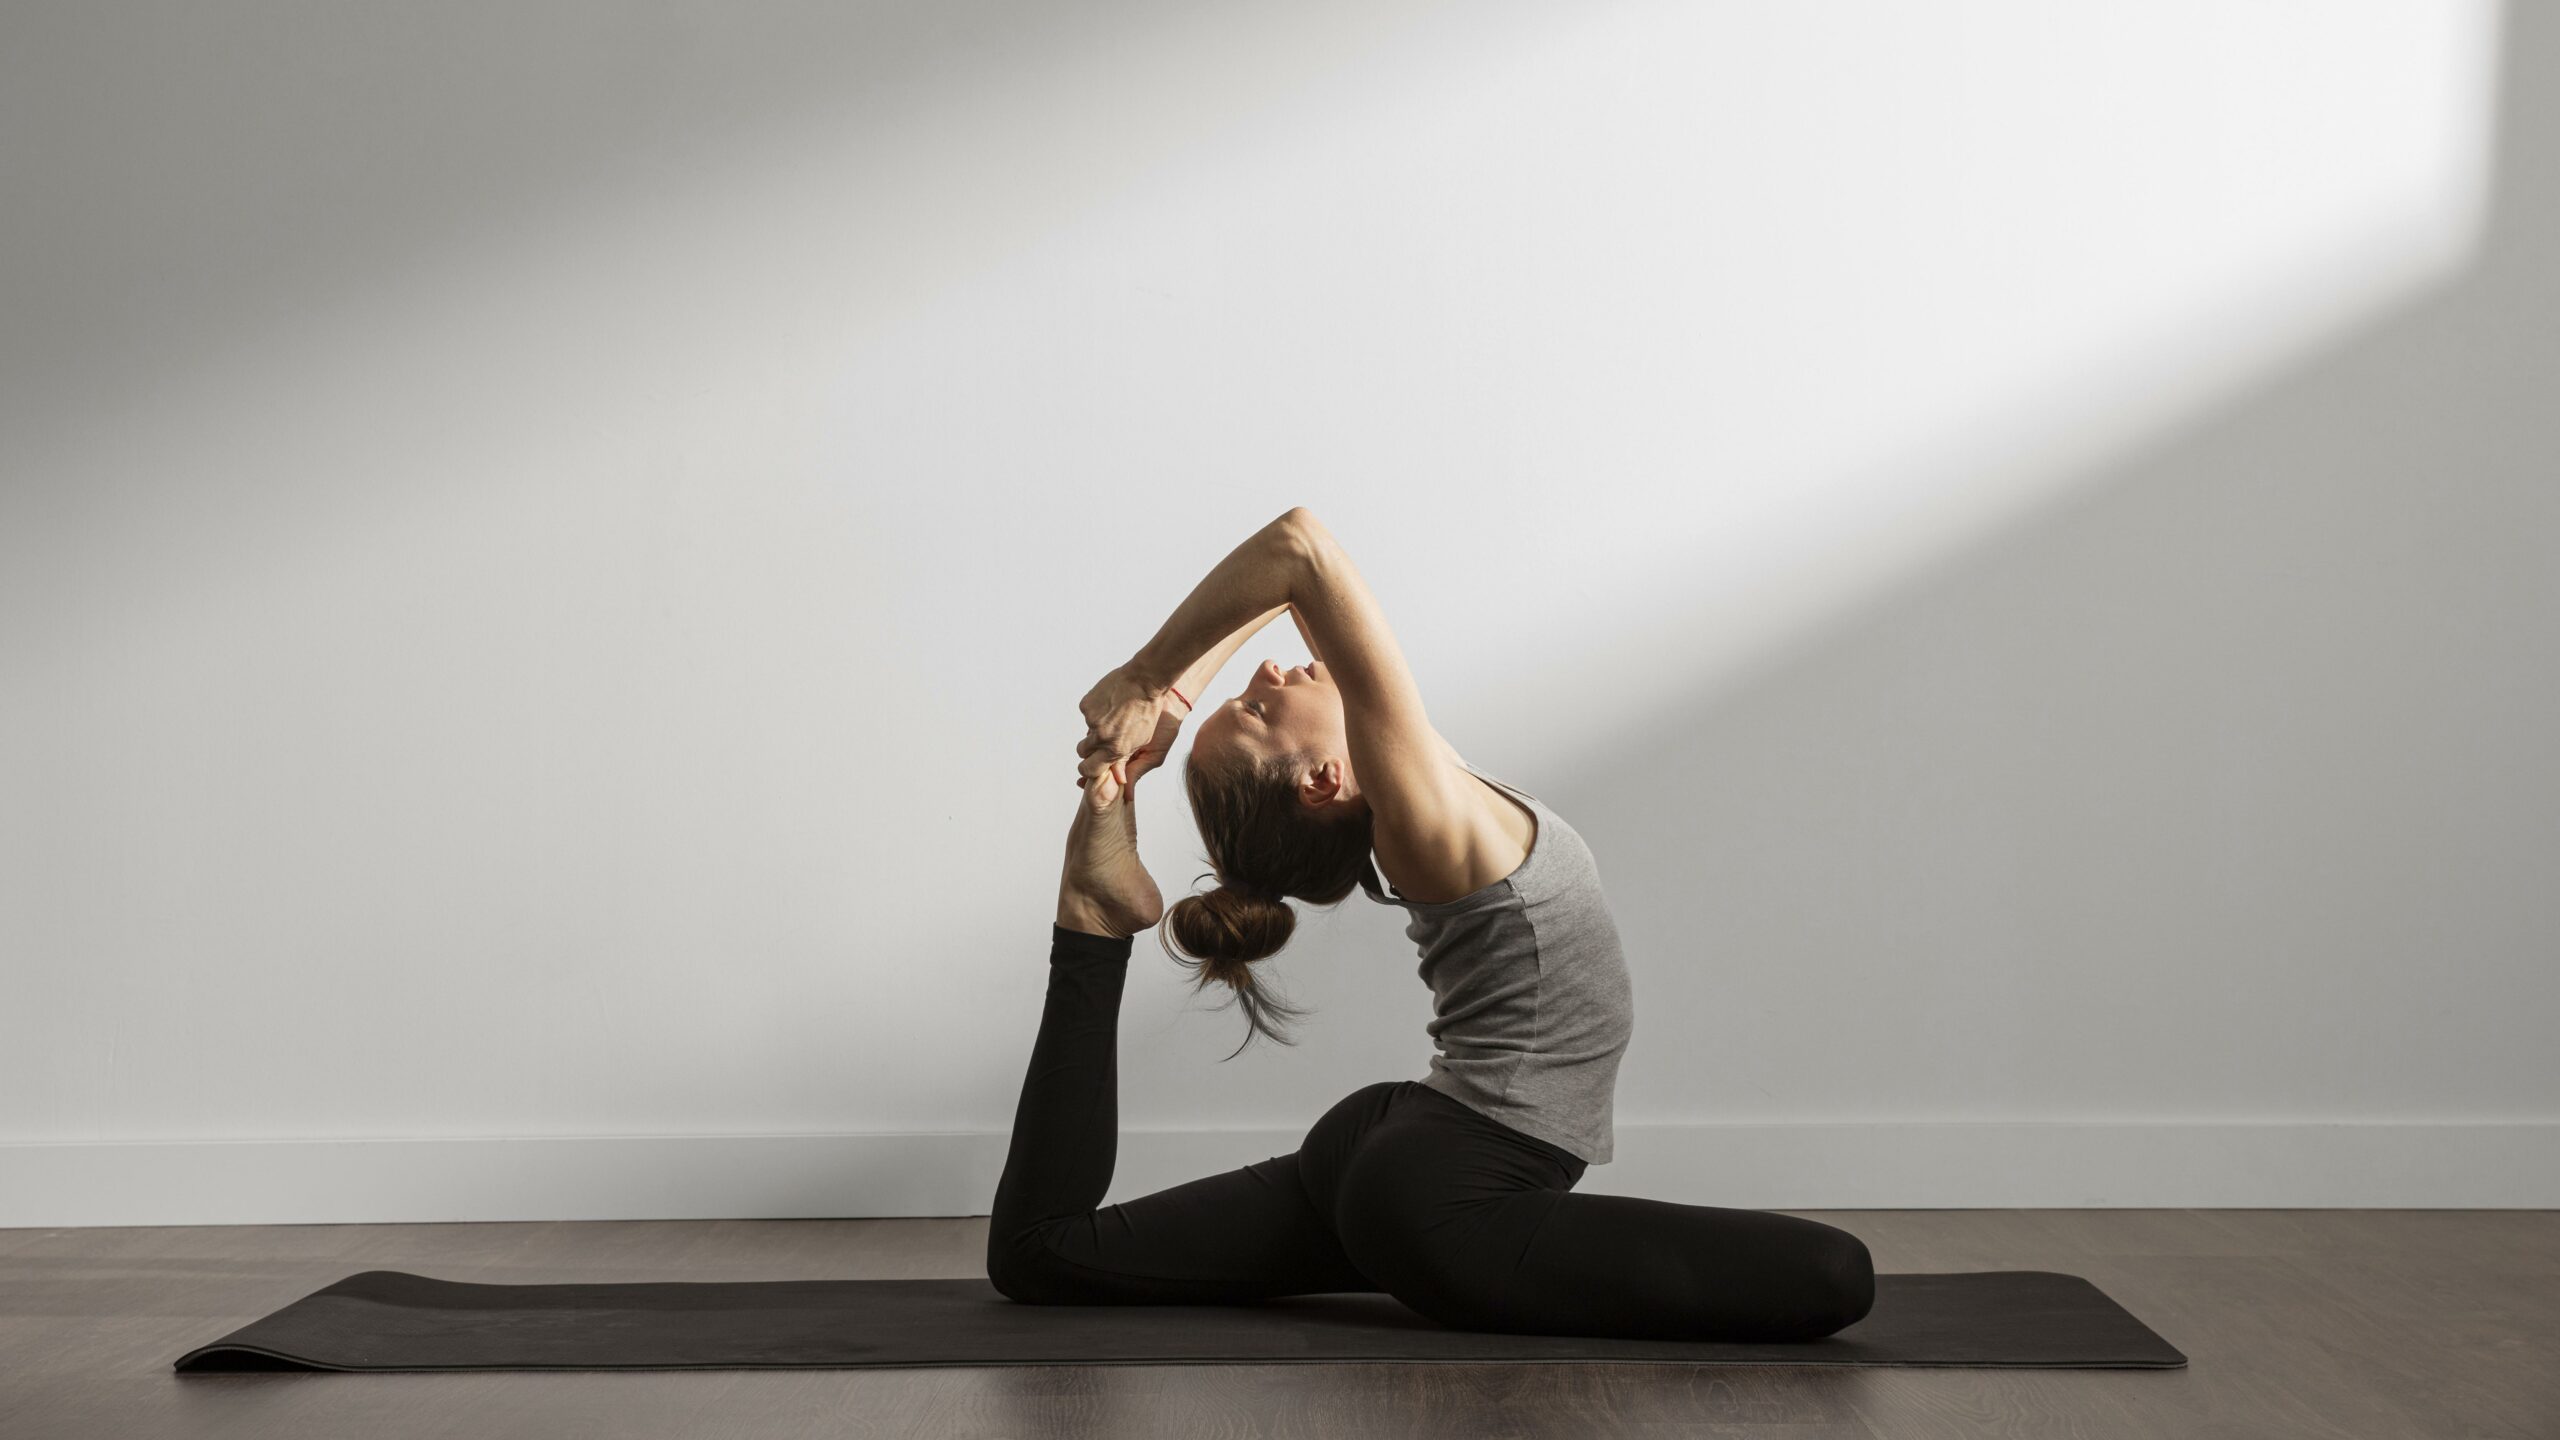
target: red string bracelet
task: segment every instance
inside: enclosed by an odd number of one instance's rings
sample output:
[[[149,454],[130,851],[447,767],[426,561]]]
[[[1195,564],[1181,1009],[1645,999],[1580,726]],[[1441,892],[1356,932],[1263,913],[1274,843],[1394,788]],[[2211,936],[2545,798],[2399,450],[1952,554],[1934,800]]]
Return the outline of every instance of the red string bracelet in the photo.
[[[1175,687],[1169,684],[1166,688],[1184,703],[1186,712],[1195,706]]]

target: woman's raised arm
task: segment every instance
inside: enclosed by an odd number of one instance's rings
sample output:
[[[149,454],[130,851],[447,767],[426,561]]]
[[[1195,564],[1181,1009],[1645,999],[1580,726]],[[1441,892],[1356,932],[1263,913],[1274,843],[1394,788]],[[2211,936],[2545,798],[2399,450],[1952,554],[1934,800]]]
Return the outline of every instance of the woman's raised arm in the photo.
[[[1222,641],[1233,641],[1206,673],[1212,678],[1234,648],[1289,605],[1293,584],[1307,562],[1300,508],[1294,507],[1239,544],[1201,580],[1127,666],[1138,678],[1160,689],[1192,675]],[[1196,689],[1184,691],[1197,699]]]
[[[1434,870],[1443,860],[1460,860],[1480,841],[1488,808],[1485,788],[1469,778],[1453,747],[1431,725],[1417,683],[1380,606],[1349,555],[1320,521],[1301,509],[1289,517],[1304,557],[1291,594],[1294,618],[1340,692],[1351,764],[1374,815],[1382,860],[1391,850],[1421,870]]]
[[[1200,690],[1244,641],[1288,607],[1292,589],[1308,560],[1300,509],[1294,507],[1239,544],[1198,583],[1155,634],[1129,661],[1106,675],[1078,703],[1089,733],[1079,748],[1079,784],[1109,771],[1115,785],[1129,778],[1123,763],[1155,737],[1158,717],[1171,706],[1198,701]]]
[[[1172,685],[1189,705],[1196,705],[1205,690],[1236,652],[1251,638],[1291,608],[1284,603],[1248,621],[1190,665]]]

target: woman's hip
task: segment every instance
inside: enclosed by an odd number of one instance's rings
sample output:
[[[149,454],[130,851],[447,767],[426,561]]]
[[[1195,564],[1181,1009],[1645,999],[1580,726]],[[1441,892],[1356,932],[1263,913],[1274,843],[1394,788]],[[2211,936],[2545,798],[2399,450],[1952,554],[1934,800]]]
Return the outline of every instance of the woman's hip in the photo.
[[[1427,1226],[1463,1213],[1469,1206],[1529,1191],[1568,1191],[1586,1168],[1581,1161],[1549,1143],[1516,1130],[1419,1081],[1403,1080],[1366,1085],[1340,1100],[1312,1125],[1299,1150],[1302,1176],[1319,1211],[1338,1220],[1346,1203],[1370,1212],[1393,1211],[1392,1219]]]

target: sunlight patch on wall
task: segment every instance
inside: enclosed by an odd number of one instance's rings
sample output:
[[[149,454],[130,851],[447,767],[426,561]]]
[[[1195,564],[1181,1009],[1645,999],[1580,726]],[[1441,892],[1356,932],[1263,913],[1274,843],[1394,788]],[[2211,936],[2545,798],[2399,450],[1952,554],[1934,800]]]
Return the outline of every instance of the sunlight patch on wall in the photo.
[[[2301,12],[2197,2],[2141,6],[1862,6],[1817,25],[1758,7],[1619,6],[1588,10],[1460,68],[1363,67],[1004,266],[971,277],[879,343],[846,384],[846,450],[872,469],[929,476],[938,494],[989,492],[1036,473],[1056,498],[1012,502],[989,522],[1017,544],[1114,533],[1169,586],[1286,503],[1313,503],[1364,562],[1439,703],[1489,716],[1519,683],[1607,689],[1619,706],[1696,694],[1913,571],[2066,492],[2075,478],[2459,272],[2481,229],[2490,166],[2499,7],[2381,0]],[[938,502],[884,488],[867,498],[880,515],[911,518]],[[1294,655],[1294,635],[1251,652]]]

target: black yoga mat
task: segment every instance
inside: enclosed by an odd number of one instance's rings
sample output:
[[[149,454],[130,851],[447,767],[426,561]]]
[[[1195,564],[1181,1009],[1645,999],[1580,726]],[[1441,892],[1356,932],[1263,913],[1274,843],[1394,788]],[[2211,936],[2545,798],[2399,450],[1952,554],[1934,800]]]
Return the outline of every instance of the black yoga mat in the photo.
[[[2038,1270],[1880,1275],[1874,1310],[1859,1323],[1818,1341],[1781,1344],[1609,1339],[1450,1330],[1381,1293],[1333,1293],[1218,1306],[1028,1306],[1005,1299],[985,1278],[503,1285],[452,1282],[381,1269],[347,1277],[179,1358],[179,1373],[251,1370],[598,1370],[1340,1362],[1798,1364],[2181,1369],[2187,1358],[2082,1277]]]

